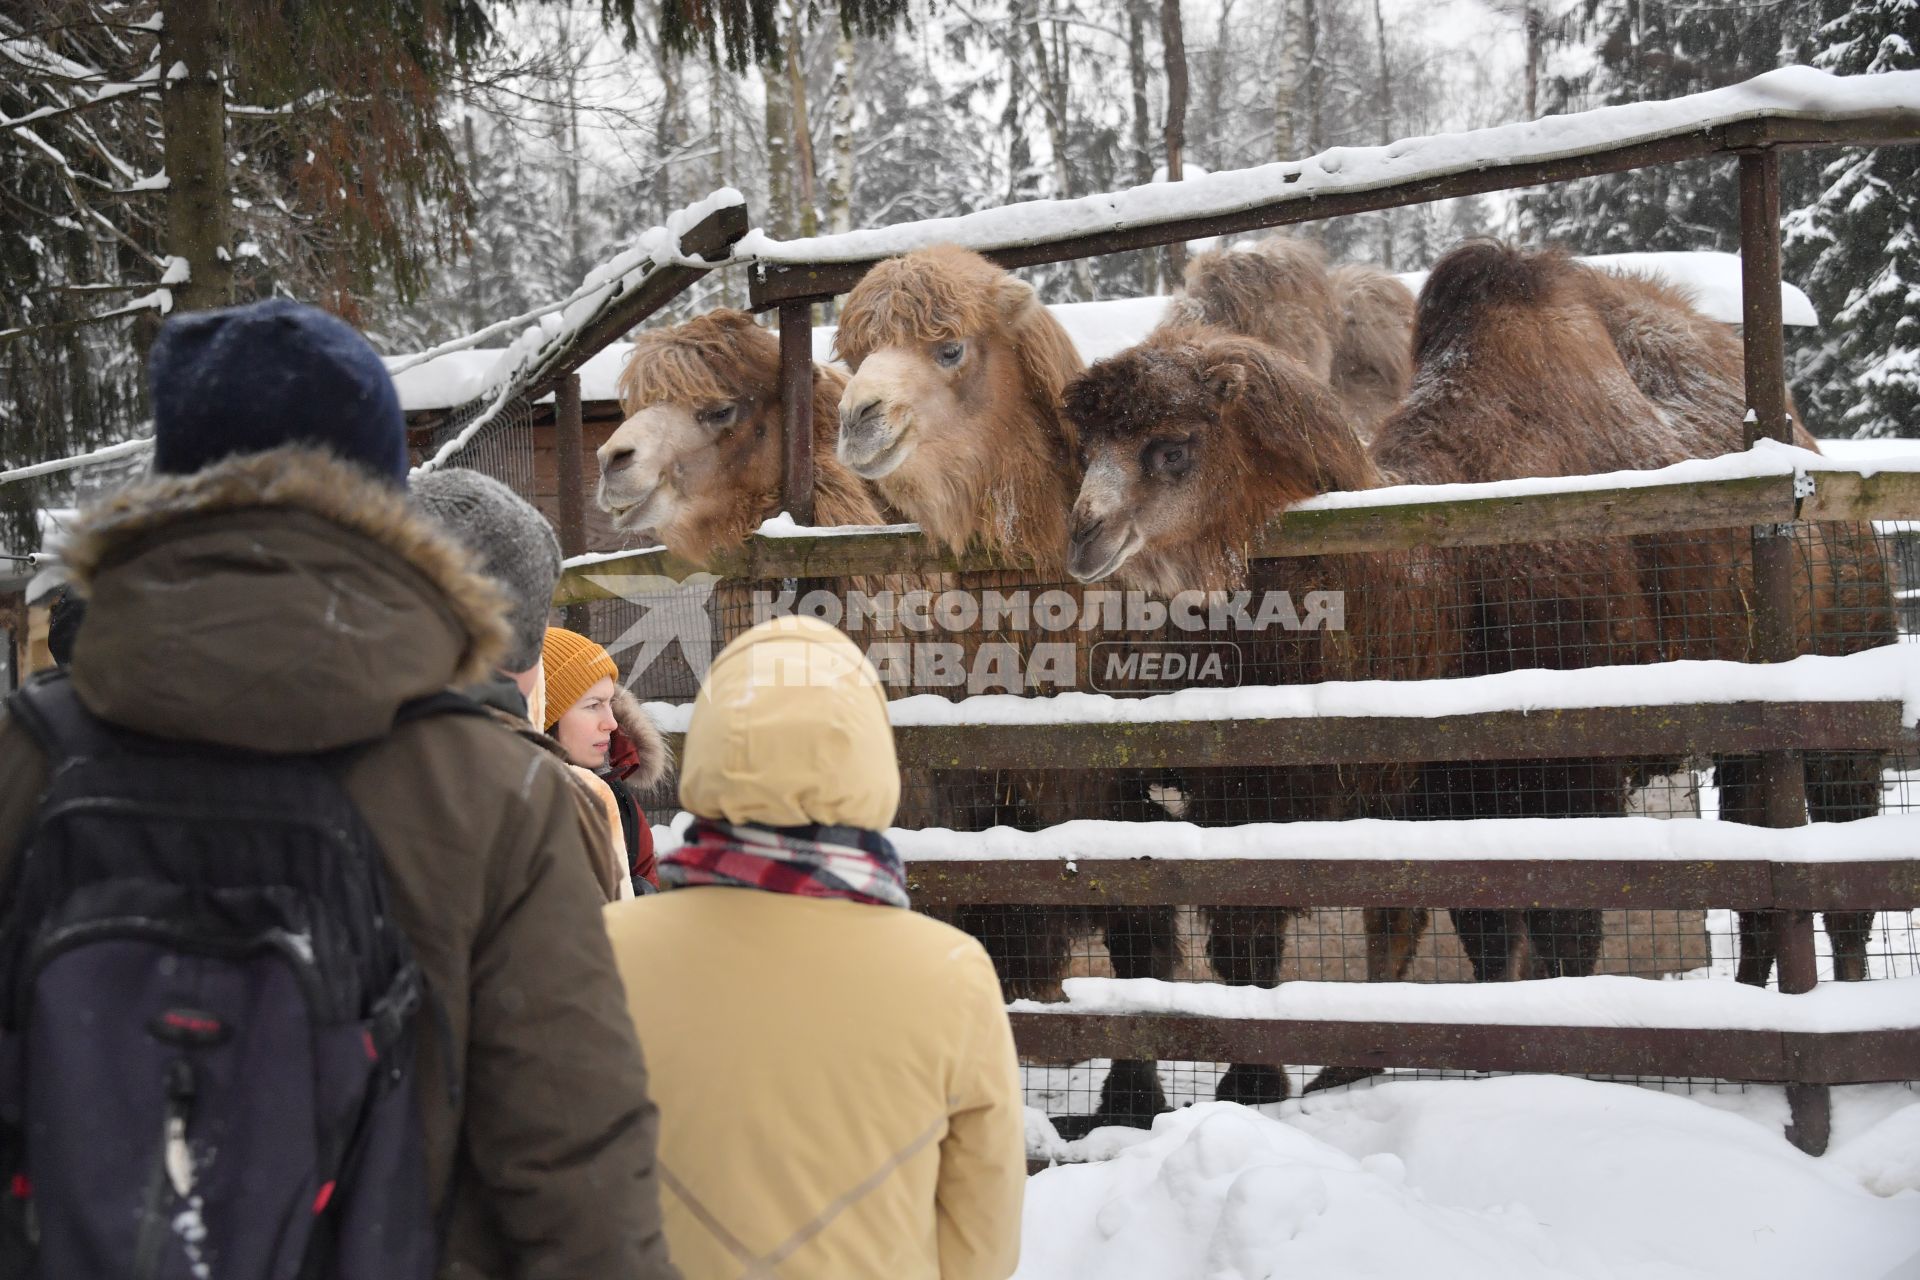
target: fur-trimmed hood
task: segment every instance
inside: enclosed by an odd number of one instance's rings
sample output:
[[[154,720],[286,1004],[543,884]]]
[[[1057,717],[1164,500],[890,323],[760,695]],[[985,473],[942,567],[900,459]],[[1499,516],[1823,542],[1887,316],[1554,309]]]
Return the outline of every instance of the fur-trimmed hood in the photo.
[[[401,701],[487,676],[505,647],[504,601],[495,583],[476,571],[470,553],[407,503],[404,494],[319,450],[288,447],[229,459],[192,475],[152,477],[82,514],[64,552],[73,580],[91,601],[73,661],[75,686],[95,713],[139,731],[272,752],[312,752],[369,740],[386,732]]]
[[[665,778],[673,765],[672,753],[659,729],[645,711],[639,699],[625,686],[616,687],[611,708],[620,730],[633,744],[637,753],[637,765],[623,780],[636,789],[645,790],[653,787]]]

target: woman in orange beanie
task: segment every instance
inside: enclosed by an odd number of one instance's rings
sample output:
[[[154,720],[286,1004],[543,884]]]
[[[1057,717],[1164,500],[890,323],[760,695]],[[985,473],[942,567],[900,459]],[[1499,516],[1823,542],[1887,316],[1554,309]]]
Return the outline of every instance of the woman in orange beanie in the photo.
[[[585,636],[560,628],[548,628],[543,650],[546,731],[559,743],[576,769],[590,778],[608,811],[615,848],[624,852],[633,893],[645,894],[657,888],[651,831],[643,811],[616,771],[608,773],[613,753],[630,742],[640,756],[664,764],[665,751],[657,732],[618,683],[618,670],[606,650]],[[664,767],[651,769],[642,785],[657,779]]]

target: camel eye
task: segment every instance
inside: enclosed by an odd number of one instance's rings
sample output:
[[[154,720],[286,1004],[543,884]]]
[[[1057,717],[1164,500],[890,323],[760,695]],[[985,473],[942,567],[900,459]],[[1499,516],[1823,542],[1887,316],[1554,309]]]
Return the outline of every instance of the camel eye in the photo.
[[[738,409],[737,401],[705,408],[696,413],[696,421],[704,427],[711,429],[724,428],[735,419]]]
[[[1148,444],[1142,460],[1148,472],[1173,477],[1182,476],[1190,469],[1192,453],[1189,442],[1162,440]]]
[[[936,345],[934,352],[935,361],[943,368],[953,368],[960,363],[965,353],[965,344],[956,340]]]

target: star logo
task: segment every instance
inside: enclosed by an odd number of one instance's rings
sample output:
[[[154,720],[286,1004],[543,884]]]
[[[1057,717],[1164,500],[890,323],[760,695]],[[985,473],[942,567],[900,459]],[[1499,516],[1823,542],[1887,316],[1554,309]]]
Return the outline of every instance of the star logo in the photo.
[[[637,648],[626,681],[628,688],[674,643],[678,643],[683,658],[696,681],[703,681],[713,658],[713,627],[707,604],[721,578],[714,574],[696,573],[683,580],[660,575],[587,575],[587,580],[642,611],[638,620],[605,647],[610,656]]]

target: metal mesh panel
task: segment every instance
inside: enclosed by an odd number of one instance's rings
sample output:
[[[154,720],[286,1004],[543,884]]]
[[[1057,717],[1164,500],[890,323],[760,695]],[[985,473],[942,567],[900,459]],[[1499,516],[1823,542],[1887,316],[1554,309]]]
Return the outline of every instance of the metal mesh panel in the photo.
[[[1132,697],[1209,684],[1192,663],[1127,664],[1147,653],[1214,652],[1223,658],[1218,686],[1287,685],[1341,679],[1407,679],[1702,658],[1752,660],[1756,647],[1749,532],[1744,529],[1638,537],[1630,555],[1594,554],[1596,543],[1400,552],[1258,561],[1245,598],[1194,601],[1185,625],[1145,601],[1000,572],[911,580],[726,582],[708,591],[663,586],[594,606],[594,631],[646,698],[685,702],[697,689],[694,667],[675,645],[644,646],[668,633],[708,653],[773,611],[810,612],[844,628],[873,656],[891,695],[1090,690]],[[1192,906],[1058,909],[1035,906],[928,907],[982,940],[1013,998],[1059,999],[1061,978],[1103,975],[1266,986],[1297,979],[1365,982],[1373,948],[1402,981],[1456,983],[1598,973],[1672,980],[1732,980],[1743,951],[1741,914],[1728,909],[1476,909],[1429,901],[1382,914],[1330,903],[1213,910]],[[899,824],[979,830],[999,824],[1031,829],[1077,818],[1234,824],[1360,817],[1403,819],[1650,815],[1682,820],[1726,820],[1747,804],[1751,759],[1660,757],[1386,765],[1069,770],[907,768]],[[1899,641],[1915,618],[1906,593],[1920,582],[1920,558],[1903,525],[1800,526],[1791,530],[1800,559],[1793,622],[1806,650],[1839,655]],[[1817,942],[1821,979],[1920,974],[1920,915],[1893,909],[1820,920]],[[1865,753],[1819,752],[1806,760],[1813,821],[1838,822],[1912,807],[1911,762]],[[1105,1060],[1068,1064],[1024,1062],[1028,1102],[1077,1128],[1121,1079],[1138,1094],[1142,1063],[1113,1078]],[[1160,1062],[1156,1076],[1171,1106],[1223,1095],[1259,1101],[1274,1079],[1212,1063]],[[998,645],[1014,663],[1010,687],[1000,666],[981,682],[980,659]],[[1295,1093],[1316,1077],[1316,1067],[1290,1064],[1284,1075]],[[1065,661],[1036,665],[1045,646],[1063,646]],[[671,793],[652,797],[657,812],[672,811]]]
[[[523,398],[514,398],[442,465],[476,470],[500,480],[519,495],[533,501],[536,487],[533,433],[533,405]],[[430,459],[469,424],[491,411],[491,396],[473,400],[450,411],[446,422],[432,432],[421,454]]]

